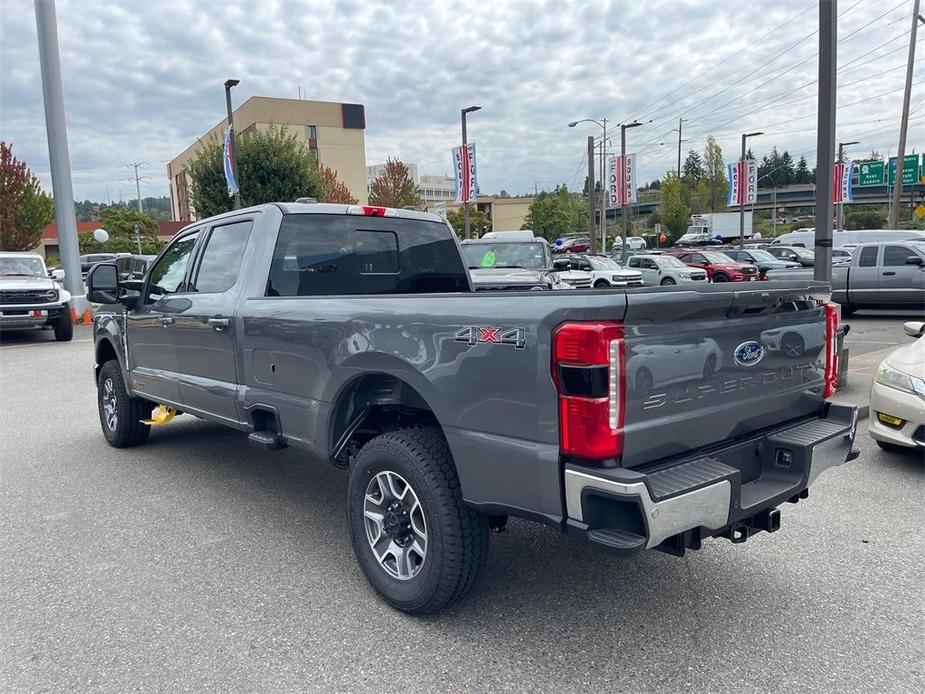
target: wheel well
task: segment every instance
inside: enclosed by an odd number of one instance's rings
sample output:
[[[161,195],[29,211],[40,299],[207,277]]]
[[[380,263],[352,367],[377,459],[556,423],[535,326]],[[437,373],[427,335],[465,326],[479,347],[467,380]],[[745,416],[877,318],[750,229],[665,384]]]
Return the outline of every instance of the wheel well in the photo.
[[[97,344],[95,352],[96,371],[97,375],[100,369],[105,362],[112,360],[118,361],[118,355],[111,341],[107,339],[103,339]]]
[[[399,378],[388,374],[368,374],[354,380],[341,391],[336,400],[332,415],[329,438],[329,448],[333,462],[337,465],[346,465],[353,454],[369,440],[384,432],[419,424],[439,425],[435,416],[429,405],[415,389]]]

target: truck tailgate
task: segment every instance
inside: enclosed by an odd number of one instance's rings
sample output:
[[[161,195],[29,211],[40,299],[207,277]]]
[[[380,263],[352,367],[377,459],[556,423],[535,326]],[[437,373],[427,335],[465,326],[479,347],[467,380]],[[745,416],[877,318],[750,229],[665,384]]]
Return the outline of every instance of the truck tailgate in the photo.
[[[623,466],[634,467],[746,436],[752,432],[820,413],[823,403],[825,360],[825,302],[828,298],[828,285],[806,282],[782,282],[734,290],[710,287],[700,291],[627,292],[628,306],[624,321],[626,346],[626,409]]]

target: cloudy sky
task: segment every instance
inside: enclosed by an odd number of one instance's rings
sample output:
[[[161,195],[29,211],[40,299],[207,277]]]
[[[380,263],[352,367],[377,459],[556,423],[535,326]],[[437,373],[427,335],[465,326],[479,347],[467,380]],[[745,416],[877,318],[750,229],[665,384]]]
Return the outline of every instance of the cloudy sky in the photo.
[[[142,195],[167,195],[166,162],[224,115],[223,80],[237,77],[236,104],[253,95],[296,97],[300,86],[306,98],[366,104],[367,164],[393,156],[418,163],[419,173],[450,173],[450,150],[459,140],[459,108],[473,104],[484,107],[469,120],[470,140],[478,143],[481,191],[523,193],[564,182],[579,190],[584,182],[586,137],[601,131],[591,123],[568,129],[570,120],[606,117],[612,125],[638,117],[645,126],[629,132],[628,150],[638,152],[640,181],[660,177],[676,164],[677,118],[685,118],[683,148],[702,150],[708,133],[718,138],[728,161],[736,156],[739,133],[751,129],[768,133],[751,144],[759,157],[774,145],[815,163],[815,117],[818,8],[817,0],[534,1],[467,2],[442,0],[424,2],[236,0],[58,0],[58,25],[70,149],[76,199],[134,198],[127,162],[148,161]],[[839,47],[838,138],[862,141],[851,153],[896,150],[913,0],[839,0]],[[50,188],[33,0],[0,0],[0,133]],[[919,32],[908,148],[925,148],[925,31]]]

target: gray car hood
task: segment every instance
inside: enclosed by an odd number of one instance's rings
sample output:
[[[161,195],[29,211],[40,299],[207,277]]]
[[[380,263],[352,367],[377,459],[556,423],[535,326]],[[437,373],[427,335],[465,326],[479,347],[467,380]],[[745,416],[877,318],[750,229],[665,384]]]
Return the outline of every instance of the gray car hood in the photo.
[[[5,290],[28,290],[59,289],[58,285],[50,278],[38,277],[14,276],[6,276],[0,275],[0,289]]]

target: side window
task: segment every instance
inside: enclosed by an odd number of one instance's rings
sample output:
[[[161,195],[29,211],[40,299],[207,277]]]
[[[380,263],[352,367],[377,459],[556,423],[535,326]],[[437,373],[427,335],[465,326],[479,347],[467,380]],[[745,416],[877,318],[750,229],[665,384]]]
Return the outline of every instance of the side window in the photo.
[[[149,275],[145,303],[152,303],[170,294],[186,290],[183,284],[187,267],[193,252],[199,232],[197,231],[174,242],[153,267]]]
[[[892,267],[899,266],[905,266],[906,258],[912,255],[916,255],[909,249],[901,246],[887,246],[884,250],[883,266],[888,266]]]
[[[707,264],[706,258],[699,254],[695,254],[690,256],[685,260],[688,262],[692,262],[700,264]]]
[[[629,260],[629,267],[633,268],[646,267],[643,265],[643,261],[638,258],[631,257]]]
[[[645,259],[643,262],[643,266],[645,269],[654,270],[658,269],[658,264],[653,261],[649,259]]]
[[[231,288],[236,282],[239,274],[244,252],[253,223],[247,220],[213,228],[201,259],[195,282],[194,291],[201,293],[221,293]]]
[[[863,248],[859,260],[859,267],[871,267],[876,266],[877,263],[878,247],[873,246]]]

